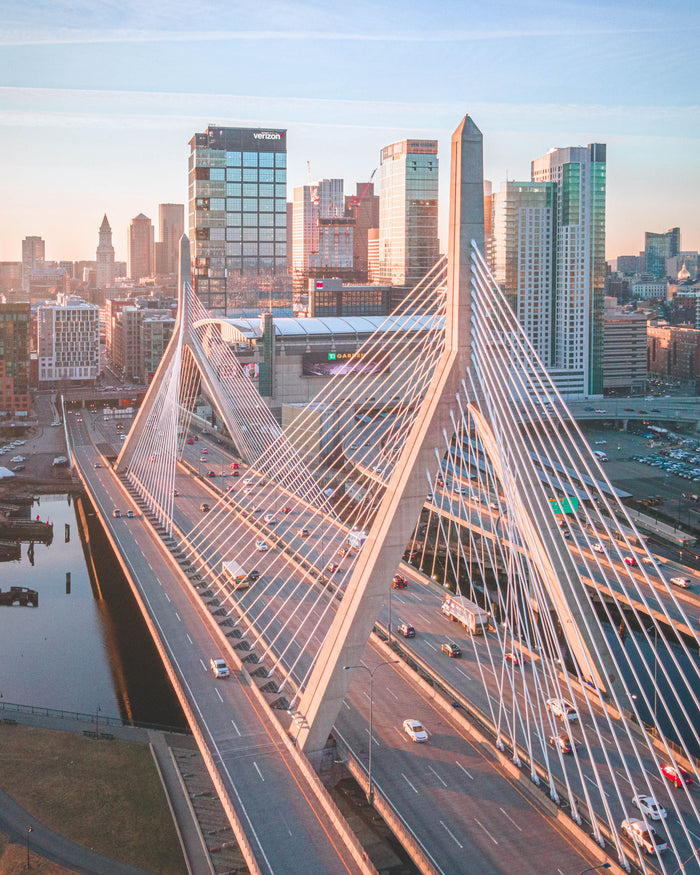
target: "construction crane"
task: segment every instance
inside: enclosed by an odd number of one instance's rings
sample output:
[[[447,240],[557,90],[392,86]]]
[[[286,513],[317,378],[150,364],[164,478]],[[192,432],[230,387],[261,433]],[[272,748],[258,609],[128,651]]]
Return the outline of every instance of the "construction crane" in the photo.
[[[368,191],[374,177],[377,171],[376,167],[372,172],[370,178],[362,192],[359,198],[355,195],[351,196],[349,204],[351,208],[354,208],[357,212],[360,206],[366,195]]]

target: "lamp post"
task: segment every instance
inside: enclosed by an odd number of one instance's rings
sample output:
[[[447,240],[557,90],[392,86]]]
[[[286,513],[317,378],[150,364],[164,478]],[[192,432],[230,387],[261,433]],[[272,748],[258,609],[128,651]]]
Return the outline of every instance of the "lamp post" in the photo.
[[[589,872],[594,871],[601,869],[606,869],[611,868],[611,864],[606,862],[606,863],[601,864],[587,868],[583,870],[578,875],[584,875]]]
[[[30,858],[29,843],[29,835],[34,829],[30,826],[27,827],[26,840],[27,864],[27,869],[31,868]]]
[[[398,658],[397,660],[384,661],[379,663],[372,669],[364,665],[358,665],[344,666],[344,670],[360,669],[368,672],[370,678],[369,689],[370,708],[369,719],[369,743],[368,766],[368,791],[367,798],[370,805],[373,804],[373,796],[374,798],[372,775],[373,716],[373,681],[374,673],[382,666],[394,664],[399,662]]]

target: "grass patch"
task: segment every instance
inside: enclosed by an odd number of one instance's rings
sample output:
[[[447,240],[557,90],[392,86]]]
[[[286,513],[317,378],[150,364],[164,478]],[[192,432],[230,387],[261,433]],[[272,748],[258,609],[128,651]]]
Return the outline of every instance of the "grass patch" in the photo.
[[[26,846],[10,843],[7,835],[0,832],[0,874],[5,875],[16,875],[27,872],[27,857]],[[48,861],[32,851],[30,845],[30,861],[32,871],[41,875],[71,875],[71,871],[55,863]]]
[[[182,875],[186,870],[177,836],[161,783],[148,746],[119,740],[95,740],[71,733],[17,726],[0,725],[0,787],[19,804],[52,830],[81,845],[116,860],[165,875]]]

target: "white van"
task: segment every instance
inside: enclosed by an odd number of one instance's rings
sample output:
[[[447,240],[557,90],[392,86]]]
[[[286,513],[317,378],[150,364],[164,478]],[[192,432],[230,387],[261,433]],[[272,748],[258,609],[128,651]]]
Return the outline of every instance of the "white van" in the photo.
[[[606,462],[607,460],[607,455],[605,452],[597,450],[593,452],[593,455],[597,458],[599,462]]]

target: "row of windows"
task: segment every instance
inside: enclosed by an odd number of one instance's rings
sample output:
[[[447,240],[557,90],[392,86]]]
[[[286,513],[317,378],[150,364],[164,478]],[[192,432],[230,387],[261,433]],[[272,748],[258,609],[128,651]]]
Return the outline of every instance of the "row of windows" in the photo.
[[[195,200],[196,211],[209,212],[253,212],[267,213],[271,212],[286,213],[286,200],[280,198],[276,199],[270,198],[236,198],[202,197]]]

